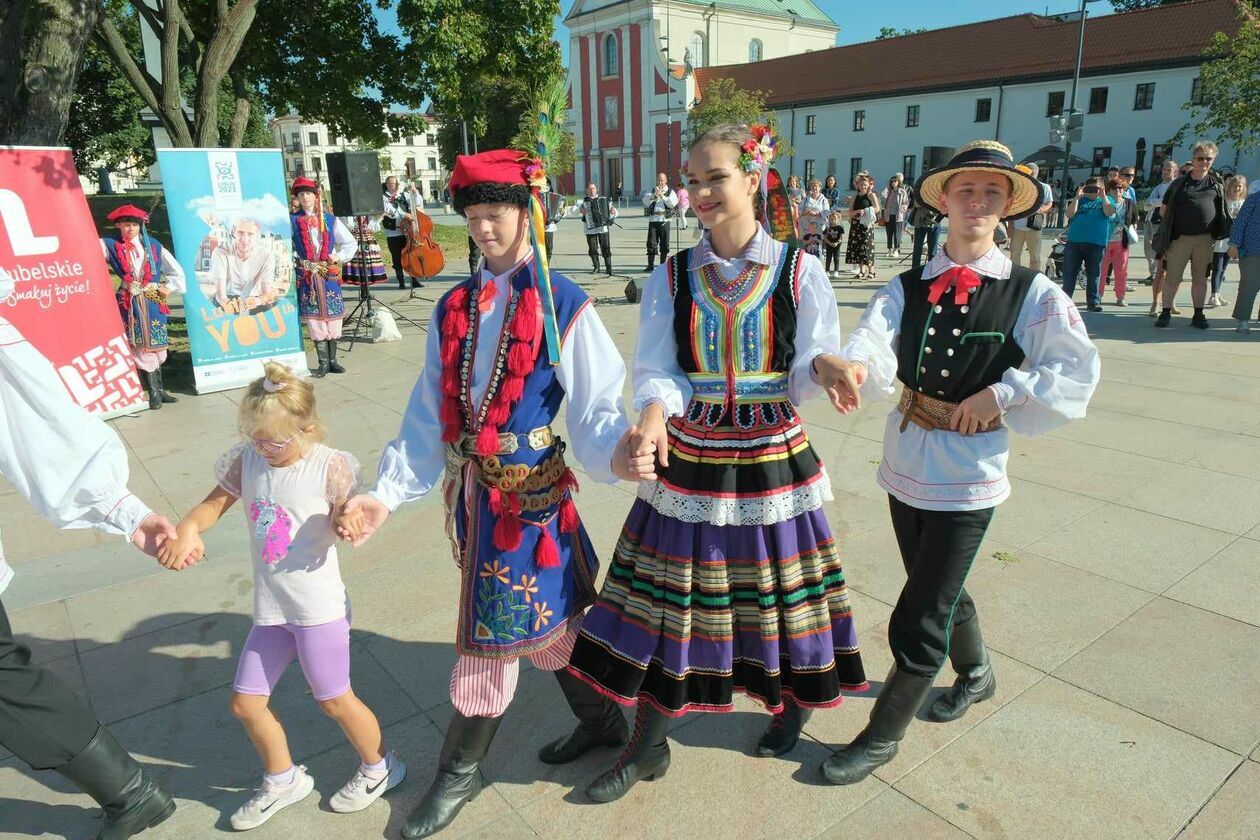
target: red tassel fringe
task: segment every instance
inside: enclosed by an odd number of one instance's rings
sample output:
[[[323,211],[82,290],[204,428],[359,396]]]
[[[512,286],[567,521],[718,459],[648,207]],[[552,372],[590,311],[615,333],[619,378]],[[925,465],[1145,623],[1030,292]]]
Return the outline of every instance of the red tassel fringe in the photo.
[[[479,432],[476,441],[478,454],[484,457],[497,454],[499,447],[499,432],[498,427],[487,422]]]
[[[572,533],[576,531],[579,525],[579,517],[574,503],[570,497],[566,495],[560,502],[559,507],[559,525],[561,533]]]
[[[493,542],[496,548],[505,551],[513,551],[519,549],[522,539],[522,526],[520,518],[520,508],[519,499],[512,493],[501,495],[500,509],[493,532]]]
[[[501,392],[504,400],[510,405],[515,403],[523,397],[524,381],[524,377],[510,376],[505,378],[501,385]]]
[[[518,302],[516,313],[511,326],[511,335],[515,340],[532,344],[536,333],[540,307],[539,296],[536,289],[532,286],[521,292]]]
[[[488,498],[488,503],[491,511],[497,516],[502,512],[502,496],[500,491],[497,487],[492,487],[487,490]]]
[[[540,526],[541,535],[536,546],[535,555],[536,566],[540,569],[554,569],[560,566],[559,548],[546,526]]]
[[[486,421],[487,425],[492,425],[496,427],[502,427],[508,421],[511,406],[506,398],[495,399],[493,404],[488,408]]]
[[[515,376],[523,377],[529,374],[534,365],[534,356],[532,344],[521,341],[514,341],[508,352],[507,365],[509,373]]]

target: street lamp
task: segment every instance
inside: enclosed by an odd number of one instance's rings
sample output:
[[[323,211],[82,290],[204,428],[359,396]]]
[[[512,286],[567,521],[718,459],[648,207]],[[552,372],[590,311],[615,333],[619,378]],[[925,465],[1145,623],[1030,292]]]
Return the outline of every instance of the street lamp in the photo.
[[[1079,13],[1078,47],[1073,78],[1070,106],[1065,124],[1062,187],[1059,200],[1059,215],[1066,227],[1066,208],[1068,185],[1070,178],[1070,158],[1072,138],[1072,131],[1084,123],[1077,120],[1076,107],[1083,52],[1083,44],[1087,12],[1086,5],[1099,0],[1080,0]]]

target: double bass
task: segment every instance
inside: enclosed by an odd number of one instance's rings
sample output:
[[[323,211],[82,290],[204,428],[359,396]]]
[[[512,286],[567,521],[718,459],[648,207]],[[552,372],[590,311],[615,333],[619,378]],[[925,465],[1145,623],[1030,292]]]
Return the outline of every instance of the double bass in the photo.
[[[428,278],[436,276],[443,270],[445,263],[444,255],[440,247],[432,238],[434,225],[430,217],[415,206],[412,210],[412,218],[402,218],[400,228],[404,232],[407,241],[402,252],[402,270],[411,277]]]

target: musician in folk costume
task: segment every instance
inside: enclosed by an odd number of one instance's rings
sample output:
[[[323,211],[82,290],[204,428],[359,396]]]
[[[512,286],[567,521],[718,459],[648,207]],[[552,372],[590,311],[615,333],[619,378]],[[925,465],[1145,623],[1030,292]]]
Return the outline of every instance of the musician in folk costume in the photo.
[[[148,213],[133,205],[127,204],[112,211],[107,218],[117,226],[118,236],[102,237],[100,241],[103,255],[111,269],[121,280],[116,297],[136,365],[148,389],[150,409],[160,409],[164,403],[173,403],[179,400],[164,390],[161,367],[168,357],[168,297],[172,291],[182,294],[186,291],[185,275],[175,257],[160,243],[147,235]]]
[[[891,394],[900,381],[901,399],[887,419],[877,482],[888,493],[891,519],[907,578],[888,624],[894,663],[862,733],[823,764],[821,774],[832,784],[854,784],[894,758],[900,742],[947,658],[957,675],[952,687],[930,704],[926,717],[935,722],[953,721],[997,692],[993,666],[982,638],[976,608],[964,585],[996,508],[1012,491],[1007,477],[1008,429],[1024,434],[1046,433],[1084,415],[1100,376],[1099,357],[1073,302],[1037,268],[1018,267],[995,245],[994,234],[1001,221],[1029,217],[1043,202],[1042,184],[1013,162],[1009,149],[994,140],[965,144],[947,165],[923,175],[914,191],[923,205],[949,217],[949,240],[926,265],[901,273],[874,296],[843,350],[845,410],[858,406],[858,392]]]
[[[678,196],[670,187],[666,173],[658,173],[656,186],[644,193],[642,201],[649,220],[646,244],[647,250],[647,266],[644,270],[649,273],[653,270],[655,260],[659,252],[660,263],[664,263],[669,252],[670,246],[669,230],[673,213],[679,202]]]
[[[300,317],[306,324],[317,353],[318,365],[310,374],[318,379],[329,373],[344,373],[345,369],[337,362],[337,343],[341,336],[345,312],[341,283],[341,266],[354,256],[358,246],[349,229],[331,213],[324,211],[318,185],[310,179],[299,177],[293,182],[292,191],[299,204],[299,210],[291,216],[291,224]]]
[[[383,194],[383,213],[381,220],[399,289],[406,289],[409,281],[413,289],[421,285],[417,279],[404,276],[403,255],[407,242],[404,226],[405,221],[414,219],[412,200],[404,193],[400,191],[398,177],[390,175],[386,178],[382,186]]]
[[[587,185],[586,194],[577,207],[584,224],[584,229],[594,273],[599,274],[599,255],[603,255],[607,275],[612,277],[613,271],[611,264],[611,247],[609,227],[616,220],[618,213],[617,209],[607,197],[600,195],[597,185],[593,182]]]
[[[577,730],[542,749],[541,761],[566,764],[598,746],[622,746],[629,735],[619,708],[564,671],[585,609],[594,599],[598,562],[574,505],[575,477],[566,462],[566,449],[575,454],[593,480],[610,483],[629,473],[624,459],[614,468],[613,457],[628,426],[622,403],[625,365],[586,293],[565,276],[549,271],[543,246],[542,167],[538,161],[513,150],[497,150],[457,158],[450,184],[455,210],[463,216],[485,259],[479,271],[439,299],[428,339],[425,365],[407,406],[399,436],[385,447],[375,491],[347,502],[338,533],[360,545],[400,504],[429,494],[445,470],[446,523],[462,578],[456,644],[459,656],[449,686],[455,710],[440,754],[437,777],[404,827],[404,837],[424,837],[443,829],[484,786],[480,765],[514,693],[523,656],[540,669],[553,671],[579,723]],[[567,446],[552,426],[566,400]],[[363,528],[350,525],[362,512]]]
[[[674,254],[645,282],[634,362],[634,407],[641,412],[639,425],[628,441],[641,481],[598,599],[585,620],[571,658],[570,671],[606,696],[637,709],[633,738],[615,764],[586,788],[587,797],[602,803],[618,799],[640,780],[658,778],[670,767],[667,720],[691,712],[732,712],[736,693],[745,693],[774,715],[755,748],[760,757],[782,756],[796,745],[810,709],[839,706],[842,689],[865,690],[866,682],[839,552],[823,508],[832,495],[830,480],[802,425],[796,406],[826,391],[834,403],[841,334],[834,294],[820,261],[796,246],[789,195],[769,165],[775,145],[766,126],[716,125],[692,144],[687,168],[691,202],[707,229],[697,246]],[[764,230],[757,217],[758,196],[766,208]]]

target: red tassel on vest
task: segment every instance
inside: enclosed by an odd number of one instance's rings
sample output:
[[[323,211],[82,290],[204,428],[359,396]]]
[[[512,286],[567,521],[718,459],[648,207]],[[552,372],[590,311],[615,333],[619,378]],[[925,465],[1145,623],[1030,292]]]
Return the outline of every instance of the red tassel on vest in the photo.
[[[554,569],[560,567],[559,548],[546,526],[538,526],[541,533],[535,551],[535,560],[537,569]]]
[[[484,457],[498,454],[499,448],[499,432],[498,427],[488,423],[482,427],[478,434],[476,444],[478,454]]]

